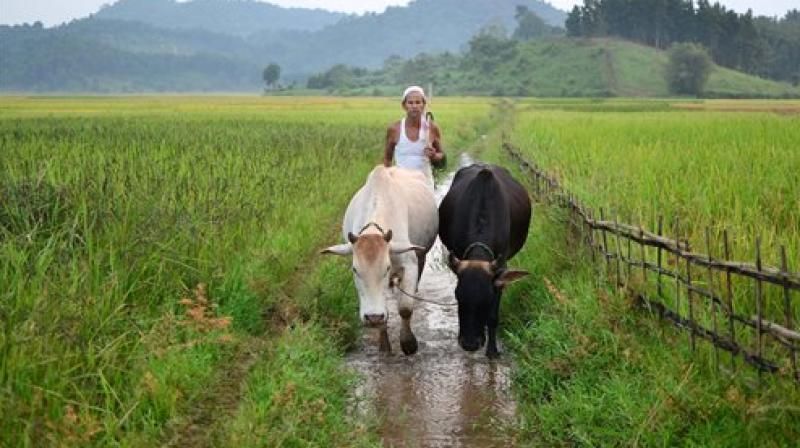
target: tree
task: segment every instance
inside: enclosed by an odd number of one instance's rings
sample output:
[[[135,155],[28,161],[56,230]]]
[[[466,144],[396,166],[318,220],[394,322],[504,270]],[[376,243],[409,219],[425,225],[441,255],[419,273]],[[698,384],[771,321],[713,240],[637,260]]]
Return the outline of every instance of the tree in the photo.
[[[666,72],[666,78],[671,92],[677,94],[701,95],[703,91],[712,67],[712,63],[711,58],[706,49],[702,46],[690,43],[680,43],[672,46],[668,53],[669,60]]]
[[[279,65],[275,63],[271,63],[263,70],[263,80],[268,88],[273,89],[280,78],[281,69]]]
[[[582,25],[582,21],[581,10],[579,6],[575,5],[572,10],[568,15],[565,24],[567,35],[571,37],[579,37],[584,35]]]
[[[513,33],[512,38],[517,40],[524,41],[552,35],[556,33],[555,29],[547,24],[538,16],[533,12],[529,10],[525,5],[517,5],[515,17],[518,25]]]

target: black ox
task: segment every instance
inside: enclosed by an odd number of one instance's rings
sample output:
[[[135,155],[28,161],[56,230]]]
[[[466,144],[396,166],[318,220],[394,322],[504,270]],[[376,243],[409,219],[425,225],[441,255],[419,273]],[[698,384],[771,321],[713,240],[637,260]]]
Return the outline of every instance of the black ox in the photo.
[[[524,276],[527,272],[507,268],[506,264],[522,247],[526,240],[531,214],[531,203],[525,188],[514,180],[505,168],[489,164],[476,164],[459,169],[450,188],[439,208],[439,237],[450,253],[449,262],[450,268],[456,273],[458,280],[455,293],[458,304],[459,328],[459,343],[464,350],[477,351],[485,342],[488,328],[487,357],[494,358],[499,356],[496,339],[501,294],[505,285]]]

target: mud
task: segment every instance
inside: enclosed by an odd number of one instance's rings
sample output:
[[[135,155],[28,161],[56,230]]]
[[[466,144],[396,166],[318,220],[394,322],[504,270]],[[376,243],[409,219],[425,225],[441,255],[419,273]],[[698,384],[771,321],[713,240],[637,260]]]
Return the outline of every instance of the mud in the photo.
[[[366,330],[358,347],[347,356],[347,364],[361,374],[363,379],[356,390],[354,404],[357,412],[364,416],[381,418],[380,432],[385,447],[505,447],[515,445],[510,427],[513,423],[516,406],[510,391],[510,360],[504,354],[500,360],[491,361],[486,358],[483,349],[473,353],[464,352],[457,344],[458,321],[454,295],[455,277],[447,267],[442,244],[438,240],[429,254],[420,285],[420,293],[425,299],[448,305],[443,306],[425,302],[416,302],[411,326],[420,344],[418,353],[407,357],[400,352],[398,337],[400,322],[395,301],[389,301],[389,334],[393,352],[389,354],[379,353],[377,330]],[[453,173],[436,188],[437,202],[445,195],[453,178]],[[461,166],[472,162],[462,155]]]

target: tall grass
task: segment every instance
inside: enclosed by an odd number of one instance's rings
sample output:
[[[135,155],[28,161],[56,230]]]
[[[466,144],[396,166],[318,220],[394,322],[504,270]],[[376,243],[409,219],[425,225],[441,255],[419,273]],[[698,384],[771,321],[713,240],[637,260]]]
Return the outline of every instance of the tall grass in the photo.
[[[628,103],[628,112],[615,113],[613,109],[555,110],[530,110],[519,114],[512,140],[527,156],[558,177],[562,184],[593,208],[604,207],[612,220],[617,214],[623,222],[641,223],[653,230],[657,215],[663,215],[668,230],[679,217],[681,236],[688,236],[694,247],[703,247],[705,227],[710,227],[715,240],[719,241],[723,229],[728,228],[734,240],[733,256],[741,260],[753,260],[755,237],[761,235],[769,262],[778,265],[777,246],[786,245],[788,258],[796,271],[800,268],[800,154],[795,150],[800,136],[800,115],[781,115],[759,112],[689,112],[673,110],[653,111],[654,102],[642,103],[638,112]]]
[[[107,444],[151,445],[163,439],[165,428],[217,377],[247,338],[263,335],[270,315],[289,305],[283,290],[319,246],[327,243],[348,200],[373,165],[381,160],[385,125],[400,115],[399,102],[383,99],[340,100],[321,98],[89,97],[85,98],[5,98],[0,101],[0,286],[0,444],[22,446]],[[489,108],[481,101],[455,100],[442,121],[455,142],[476,136],[475,121]],[[350,310],[344,306],[326,310],[342,314]]]
[[[515,358],[514,383],[522,425],[518,440],[524,446],[793,446],[799,435],[798,391],[790,381],[765,381],[760,387],[748,369],[740,366],[736,378],[716,371],[712,362],[712,349],[701,343],[695,353],[688,348],[687,335],[637,307],[625,294],[610,288],[585,248],[575,243],[564,210],[538,204],[534,213],[526,247],[508,264],[531,271],[531,275],[511,287],[504,295],[500,313],[505,345]],[[488,159],[508,165],[513,163],[495,148],[483,154]],[[636,191],[627,191],[627,199],[635,202]],[[511,166],[515,176],[524,180],[525,175]]]

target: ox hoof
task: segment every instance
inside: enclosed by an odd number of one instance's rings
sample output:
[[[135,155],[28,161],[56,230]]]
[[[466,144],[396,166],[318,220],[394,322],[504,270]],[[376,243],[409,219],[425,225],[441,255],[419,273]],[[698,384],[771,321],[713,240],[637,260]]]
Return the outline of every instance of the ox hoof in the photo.
[[[402,350],[405,355],[411,355],[415,354],[418,350],[418,343],[416,338],[413,334],[409,337],[401,339],[401,346]]]
[[[486,357],[489,359],[499,359],[501,355],[501,353],[496,349],[492,350],[487,350],[486,353]]]

